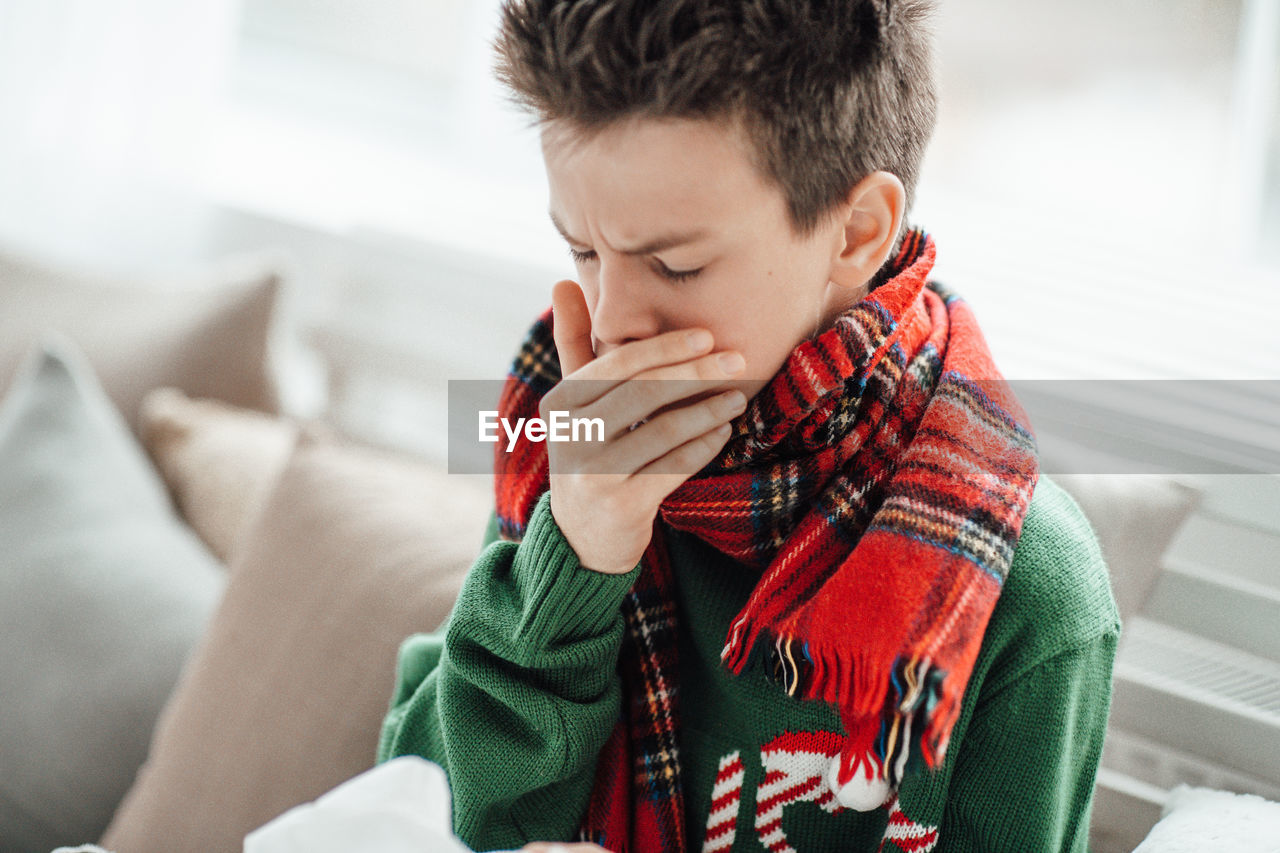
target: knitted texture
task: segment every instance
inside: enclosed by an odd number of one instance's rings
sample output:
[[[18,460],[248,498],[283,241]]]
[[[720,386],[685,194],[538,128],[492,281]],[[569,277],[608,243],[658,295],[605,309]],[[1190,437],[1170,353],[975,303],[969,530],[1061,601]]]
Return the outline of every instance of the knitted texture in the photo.
[[[926,849],[933,837],[935,853],[991,853],[995,851],[1084,851],[1092,784],[1105,729],[1116,626],[1106,576],[1086,524],[1062,490],[1042,476],[1024,523],[1014,562],[988,625],[943,765],[935,771],[908,774],[891,803],[870,812],[828,808],[826,779],[818,776],[822,756],[838,752],[843,728],[833,706],[781,696],[763,672],[731,673],[719,661],[725,630],[751,595],[758,578],[689,534],[669,535],[668,547],[677,579],[676,609],[680,615],[681,761],[688,827],[693,848],[712,822],[720,764],[734,754],[743,769],[738,820],[721,810],[714,823],[736,825],[735,852],[773,849],[862,851]]]
[[[737,673],[754,661],[764,663],[790,695],[825,700],[838,708],[845,733],[830,768],[830,786],[842,803],[862,809],[879,807],[912,769],[941,763],[991,611],[998,599],[1038,474],[1034,442],[1024,413],[1001,382],[972,314],[962,301],[926,280],[934,262],[934,243],[919,231],[907,237],[888,280],[817,338],[802,343],[735,423],[735,433],[719,457],[670,495],[660,508],[660,520],[765,573],[732,626],[722,656]],[[679,716],[670,567],[660,524],[656,524],[641,576],[622,606],[628,636],[619,665],[625,692],[624,716],[601,754],[583,836],[612,849],[686,850],[679,752]],[[497,516],[504,539],[520,541],[536,502],[550,485],[546,449],[540,442],[518,441],[513,451],[496,453]],[[520,351],[498,405],[502,418],[536,416],[540,398],[561,378],[549,311],[537,321]]]
[[[712,800],[702,849],[704,853],[713,853],[732,849],[736,836],[736,824],[741,803],[744,769],[740,751],[736,750],[720,759],[715,783],[711,794]]]
[[[892,834],[887,806],[867,812],[824,808],[816,798],[818,755],[837,753],[844,736],[838,712],[830,704],[787,697],[759,667],[735,676],[719,658],[728,627],[751,596],[759,576],[687,533],[667,531],[666,540],[675,582],[681,697],[680,762],[687,835],[694,850],[714,823],[719,848],[744,853],[772,848],[898,853],[913,844],[936,853],[1085,853],[1091,791],[1106,726],[1110,677],[1118,629],[1106,571],[1087,523],[1066,493],[1042,476],[1026,516],[1012,566],[985,634],[942,767],[906,776],[898,792]],[[409,638],[401,652],[395,692],[379,746],[379,761],[401,754],[420,754],[444,766],[450,778],[456,832],[475,850],[513,850],[531,841],[568,840],[576,834],[592,794],[593,770],[619,716],[622,680],[617,671],[625,630],[620,606],[641,570],[618,576],[583,570],[554,522],[544,493],[521,544],[498,541],[496,518],[444,631]]]

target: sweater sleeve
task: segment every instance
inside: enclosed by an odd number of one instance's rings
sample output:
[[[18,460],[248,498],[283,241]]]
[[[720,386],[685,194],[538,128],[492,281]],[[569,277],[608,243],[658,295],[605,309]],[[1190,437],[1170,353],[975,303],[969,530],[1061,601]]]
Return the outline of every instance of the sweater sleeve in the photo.
[[[381,733],[378,761],[405,754],[418,754],[442,765],[450,779],[455,832],[473,849],[515,848],[531,840],[567,840],[574,835],[589,798],[597,755],[619,717],[620,689],[616,666],[624,629],[620,607],[637,574],[609,575],[583,569],[550,513],[549,493],[538,502],[521,543],[491,541],[469,572],[450,619],[441,634],[411,636],[401,647],[395,693]]]
[[[1071,497],[1048,478],[1040,477],[1000,600],[991,618],[961,716],[953,733],[951,762],[936,853],[1086,851],[1092,798],[1111,702],[1111,682],[1120,626],[1103,558],[1089,524]]]
[[[1110,682],[1118,635],[1113,632],[1042,662],[979,703],[971,720],[951,784],[936,853],[997,853],[1001,851],[1086,853],[1092,794],[1110,707]]]

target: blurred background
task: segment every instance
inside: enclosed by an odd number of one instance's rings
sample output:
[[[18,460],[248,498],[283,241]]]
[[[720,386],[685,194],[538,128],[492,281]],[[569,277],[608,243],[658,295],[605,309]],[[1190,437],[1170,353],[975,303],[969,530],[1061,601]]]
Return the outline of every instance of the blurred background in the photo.
[[[366,338],[407,357],[435,359],[471,377],[500,376],[513,341],[554,280],[572,269],[545,213],[545,181],[534,135],[506,105],[489,71],[495,0],[154,0],[0,0],[0,240],[57,258],[137,272],[180,265],[266,242],[297,251],[299,320],[304,330],[325,329],[331,349]],[[1276,3],[1272,0],[1093,0],[1081,3],[943,0],[936,19],[943,107],[913,217],[940,239],[940,274],[975,304],[1006,373],[1020,377],[1276,378],[1280,373],[1280,339],[1269,320],[1280,302],[1280,132],[1278,126]],[[360,251],[406,260],[405,275],[373,270]],[[489,293],[482,310],[472,310],[473,284]],[[468,318],[494,334],[473,335]],[[300,390],[298,405],[320,405]]]
[[[573,265],[547,218],[544,176],[535,132],[506,105],[489,72],[494,0],[0,0],[0,250],[112,278],[155,280],[245,252],[272,251],[288,271],[276,353],[286,413],[322,419],[351,436],[436,459],[444,458],[446,381],[500,378],[527,324]],[[1122,454],[1179,420],[1178,412],[1211,408],[1218,419],[1177,437],[1182,447],[1226,448],[1275,473],[1280,414],[1280,351],[1280,6],[1276,0],[942,0],[935,20],[942,103],[913,219],[938,237],[938,275],[972,302],[1006,375],[1027,380],[1251,380],[1204,401],[1174,382],[1163,414],[1129,420],[1108,451]],[[1201,495],[1199,509],[1172,549],[1175,580],[1156,588],[1161,605],[1116,702],[1125,731],[1109,742],[1100,834],[1119,850],[1158,815],[1164,790],[1187,779],[1274,796],[1280,793],[1280,616],[1280,490],[1274,477],[1173,473]],[[1187,675],[1171,689],[1161,659],[1223,661],[1215,642],[1232,643],[1246,697]],[[1212,627],[1241,605],[1261,615],[1244,642]],[[1228,727],[1228,744],[1203,745],[1204,727]],[[1221,606],[1191,625],[1193,600]],[[1210,642],[1190,651],[1168,629]],[[1175,718],[1148,719],[1152,704],[1165,704]],[[1203,716],[1202,705],[1236,717]]]

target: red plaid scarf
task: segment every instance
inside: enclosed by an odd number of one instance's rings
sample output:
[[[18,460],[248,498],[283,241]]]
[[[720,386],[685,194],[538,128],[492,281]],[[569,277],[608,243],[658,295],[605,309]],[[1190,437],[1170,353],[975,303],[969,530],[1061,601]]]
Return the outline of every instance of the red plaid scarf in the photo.
[[[722,660],[736,674],[752,662],[762,663],[788,693],[833,703],[841,715],[847,741],[828,778],[844,804],[863,809],[881,806],[908,771],[940,764],[990,615],[999,596],[1038,474],[1035,444],[1025,415],[996,370],[969,306],[927,279],[935,258],[933,240],[912,231],[892,265],[890,277],[822,334],[797,346],[779,373],[751,400],[721,455],[665,499],[637,582],[622,606],[628,631],[619,666],[624,692],[623,717],[601,753],[582,836],[614,851],[687,850],[680,778],[675,615],[663,525],[690,532],[732,558],[765,571],[748,602],[731,626]],[[511,453],[497,452],[497,512],[503,537],[519,540],[537,499],[549,486],[546,446],[522,441]],[[535,324],[512,369],[499,405],[502,417],[534,417],[541,397],[561,378],[547,311]]]

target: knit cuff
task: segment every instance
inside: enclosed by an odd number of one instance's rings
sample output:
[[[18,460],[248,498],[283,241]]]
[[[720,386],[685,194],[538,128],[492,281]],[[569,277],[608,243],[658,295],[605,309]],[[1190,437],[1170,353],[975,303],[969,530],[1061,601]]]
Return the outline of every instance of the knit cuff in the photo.
[[[520,633],[544,647],[605,634],[619,622],[621,603],[639,575],[639,566],[624,574],[613,575],[582,568],[575,552],[565,538],[551,513],[549,491],[542,495],[532,513],[522,541],[513,561],[512,572],[522,592],[523,615]]]

